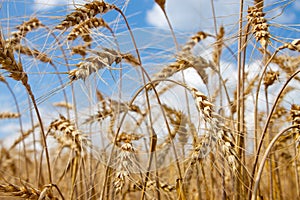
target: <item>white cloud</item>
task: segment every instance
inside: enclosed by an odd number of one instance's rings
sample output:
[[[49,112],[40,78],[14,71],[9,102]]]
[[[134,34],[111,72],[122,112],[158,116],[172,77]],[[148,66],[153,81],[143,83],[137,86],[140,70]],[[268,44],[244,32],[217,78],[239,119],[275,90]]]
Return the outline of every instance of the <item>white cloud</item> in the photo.
[[[184,1],[180,0],[171,0],[166,2],[166,11],[174,28],[178,30],[206,30],[213,30],[214,26],[212,7],[210,1],[204,0],[188,0]],[[239,2],[232,0],[233,1],[215,0],[214,5],[216,15],[216,19],[218,26],[222,25],[229,30],[234,26],[237,28],[238,24],[239,14]],[[161,28],[168,28],[167,22],[160,7],[155,3],[151,10],[147,11],[147,22],[151,25]],[[291,23],[297,19],[295,12],[289,12],[293,10],[289,10],[288,14],[286,12],[276,18],[276,22],[283,23],[287,22]],[[275,5],[273,0],[269,0],[265,2],[266,6],[274,5],[277,9],[274,10],[267,14],[266,18],[274,16],[279,14],[286,3],[286,2],[281,5]],[[253,3],[244,5],[244,14],[246,14],[247,7]],[[295,3],[294,8],[295,9],[299,8],[300,3]]]
[[[213,27],[213,21],[212,8],[210,2],[206,0],[187,0],[185,1],[179,0],[166,1],[166,10],[171,22],[175,29],[186,30],[192,30],[207,29]],[[232,25],[233,21],[236,22],[238,18],[238,11],[239,7],[238,3],[231,2],[227,1],[218,0],[214,2],[215,10],[218,15],[218,20],[219,25]],[[147,12],[147,21],[152,25],[162,28],[167,28],[167,23],[163,14],[160,8],[155,4],[152,9]]]
[[[87,2],[84,0],[34,0],[33,9],[36,11],[41,11],[53,9],[57,7],[57,6],[61,6],[68,5],[69,7],[73,7],[73,8],[79,5],[85,4]]]

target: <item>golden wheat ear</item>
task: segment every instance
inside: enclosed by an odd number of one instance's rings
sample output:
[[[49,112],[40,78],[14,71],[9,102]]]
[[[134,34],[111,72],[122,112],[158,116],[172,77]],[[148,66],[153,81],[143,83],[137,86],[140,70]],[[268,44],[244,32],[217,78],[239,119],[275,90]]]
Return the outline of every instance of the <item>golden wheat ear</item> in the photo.
[[[95,56],[91,56],[85,59],[84,60],[84,61],[77,64],[78,68],[74,69],[69,72],[69,77],[71,81],[77,80],[80,79],[84,80],[92,74],[96,72],[100,69],[102,69],[106,67],[110,67],[113,63],[117,63],[118,64],[121,60],[122,59],[119,53],[112,49],[106,49],[106,48],[102,50],[104,51],[95,52]]]
[[[300,105],[292,104],[291,107],[290,111],[290,115],[292,119],[292,124],[295,125],[299,125],[300,123]],[[299,128],[295,128],[294,130],[293,128],[293,133],[295,134],[294,138],[295,138],[296,147],[299,148],[300,140],[300,132]]]
[[[66,17],[60,24],[55,27],[56,29],[63,30],[87,20],[94,17],[98,14],[103,14],[115,8],[115,6],[107,3],[103,1],[93,1],[90,3],[88,3],[81,7],[77,8],[76,9],[75,11],[66,16]]]
[[[4,119],[19,118],[20,116],[20,114],[19,113],[7,112],[0,112],[0,119]]]
[[[25,38],[27,34],[31,31],[35,29],[37,29],[44,26],[38,18],[34,17],[28,20],[17,26],[16,27],[17,31],[12,33],[10,38],[7,39],[7,41],[11,46],[20,45],[20,41],[24,38]]]
[[[270,34],[268,28],[267,20],[264,18],[265,14],[262,10],[261,8],[258,8],[255,6],[248,8],[248,16],[247,14],[248,23],[251,25],[252,29],[252,33],[253,33],[256,40],[260,42],[261,46],[265,49],[270,42],[269,37],[270,39]]]

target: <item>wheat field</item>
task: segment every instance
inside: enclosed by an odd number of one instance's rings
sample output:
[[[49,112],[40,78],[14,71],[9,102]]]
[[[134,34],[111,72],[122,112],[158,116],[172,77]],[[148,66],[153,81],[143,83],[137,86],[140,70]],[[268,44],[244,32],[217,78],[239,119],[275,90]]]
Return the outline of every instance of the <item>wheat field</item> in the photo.
[[[145,27],[137,28],[132,20],[134,14],[127,13],[132,1],[69,1],[69,5],[53,4],[55,10],[30,13],[24,8],[31,5],[30,1],[1,1],[0,46],[0,140],[0,199],[79,199],[88,200],[97,199],[186,200],[219,199],[251,200],[262,199],[278,200],[289,199],[300,199],[299,154],[300,135],[299,68],[300,36],[299,25],[276,20],[287,13],[287,7],[300,5],[296,0],[268,1],[261,0],[226,2],[237,9],[234,21],[227,22],[223,13],[218,13],[214,6],[217,1],[207,0],[213,17],[211,26],[188,33],[177,30],[170,19],[167,4],[173,0],[153,0],[162,13],[168,28],[163,30]],[[226,24],[217,23],[221,18]]]

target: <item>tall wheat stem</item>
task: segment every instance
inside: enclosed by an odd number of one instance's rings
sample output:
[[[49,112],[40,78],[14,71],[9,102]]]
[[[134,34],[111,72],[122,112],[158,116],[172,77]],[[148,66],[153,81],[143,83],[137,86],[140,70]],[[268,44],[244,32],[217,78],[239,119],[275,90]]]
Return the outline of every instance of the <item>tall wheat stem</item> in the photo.
[[[295,125],[288,127],[276,135],[272,140],[268,146],[263,157],[260,165],[258,169],[257,176],[255,180],[255,184],[253,190],[251,198],[251,200],[256,200],[256,195],[259,185],[263,169],[270,152],[275,143],[279,138],[280,136],[289,130],[295,128],[300,128],[299,125]]]
[[[290,79],[287,80],[277,96],[273,104],[272,109],[271,109],[266,122],[263,129],[261,137],[259,141],[258,147],[257,151],[255,155],[255,160],[252,167],[252,172],[251,177],[254,177],[258,160],[259,156],[263,141],[270,123],[271,119],[277,105],[279,99],[280,99],[283,92],[286,88],[291,80],[293,80],[295,76],[297,76],[300,72],[300,70],[297,71],[288,78]],[[250,182],[250,183],[248,195],[248,199],[250,200],[251,198],[251,194],[253,183],[253,181]],[[276,51],[271,57],[269,60],[270,61],[272,60],[275,55]],[[267,66],[269,63],[269,62],[265,65]]]
[[[237,93],[237,135],[236,139],[237,147],[236,146],[237,155],[239,160],[243,160],[244,144],[244,135],[243,131],[244,123],[244,115],[243,110],[244,104],[244,100],[243,96],[244,92],[244,66],[242,63],[242,59],[243,35],[243,16],[244,0],[240,0],[239,19],[239,23],[238,44],[238,55],[237,59],[238,69]],[[235,187],[235,199],[238,200],[241,198],[240,194],[242,194],[242,184],[239,184],[239,180],[237,176],[235,176],[235,181],[234,179]],[[242,176],[243,178],[243,174],[241,164],[239,164],[237,170]]]

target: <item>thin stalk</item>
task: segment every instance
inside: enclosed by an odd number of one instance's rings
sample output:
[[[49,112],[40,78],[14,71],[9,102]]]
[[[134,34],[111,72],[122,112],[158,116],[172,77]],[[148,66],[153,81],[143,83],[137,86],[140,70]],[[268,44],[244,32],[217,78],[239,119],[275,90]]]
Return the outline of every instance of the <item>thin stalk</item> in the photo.
[[[297,195],[297,199],[298,199],[300,198],[299,183],[299,176],[298,167],[298,163],[297,159],[294,159],[294,162],[295,166],[294,164],[295,168],[294,166],[295,171],[296,187]],[[297,155],[297,148],[295,144],[294,151],[295,155]]]
[[[288,131],[289,130],[294,128],[298,128],[299,130],[300,126],[298,125],[294,125],[285,129],[276,135],[272,140],[268,146],[264,155],[261,162],[260,167],[259,165],[257,176],[255,180],[255,183],[251,198],[251,200],[256,200],[256,195],[259,185],[260,181],[264,166],[271,150],[274,145],[281,135]]]
[[[135,48],[140,64],[139,66],[143,73],[142,72],[142,76],[144,83],[146,86],[145,75],[153,87],[152,82],[150,77],[147,73],[142,66],[140,54],[135,41],[133,34],[126,18],[122,11],[119,8],[115,7],[114,9],[121,14],[124,19],[125,22],[130,33],[131,38]],[[107,183],[108,166],[106,168],[105,175],[105,179],[103,185],[103,187],[101,193],[101,199],[103,199],[104,195],[105,186]],[[127,112],[126,112],[120,121],[120,125],[115,136],[115,140],[116,140],[118,136],[121,129],[121,125],[122,125],[125,119]],[[161,106],[163,116],[167,127],[168,133],[171,133],[171,131],[165,114]],[[137,92],[135,97],[130,100],[129,107],[133,103],[135,99],[140,92],[145,89],[144,85],[139,92]],[[182,181],[182,177],[180,167],[178,162],[176,162],[178,170],[179,176],[180,181]],[[158,101],[159,105],[162,105],[156,90],[154,87],[154,91]],[[175,147],[172,140],[172,145],[174,153],[176,158],[178,157],[176,152]],[[149,101],[148,93],[146,91],[147,104],[148,108],[150,108]],[[111,153],[108,160],[108,164],[111,162],[112,157],[112,153]],[[150,137],[152,141],[150,142],[154,142],[153,141],[155,137],[156,136],[152,135]],[[150,120],[149,118],[151,124],[152,123],[151,114],[150,112]],[[114,147],[113,145],[111,152],[115,151],[114,150]],[[148,178],[147,177],[146,175],[146,181]],[[154,150],[149,150],[152,151]]]
[[[251,177],[254,177],[259,156],[263,141],[270,123],[273,112],[274,112],[278,102],[283,92],[286,88],[291,80],[300,73],[300,70],[297,71],[288,78],[290,79],[287,80],[277,96],[277,97],[274,102],[269,114],[263,130],[262,133],[256,154],[255,160],[253,164],[253,167]],[[250,200],[251,198],[251,191],[253,184],[253,180],[252,182],[251,180],[249,189],[248,198]],[[276,52],[275,52],[269,60],[265,67],[268,66],[269,61],[271,61],[274,56],[275,56]]]
[[[244,0],[240,0],[239,19],[239,23],[238,44],[238,55],[237,59],[238,71],[237,92],[237,135],[236,139],[237,143],[237,156],[239,160],[243,160],[244,140],[243,128],[244,126],[244,115],[242,107],[243,107],[244,101],[243,95],[244,83],[244,65],[242,65],[242,57],[243,35],[242,37],[243,31],[243,14]],[[239,180],[238,177],[235,177],[234,184],[235,182],[235,199],[238,200],[240,199],[240,195],[242,191],[242,186],[243,185],[239,184]],[[243,176],[242,168],[241,168],[240,164],[238,164],[237,171]]]
[[[31,90],[31,88],[29,84],[22,81],[30,97],[34,107],[34,109],[36,113],[40,127],[41,131],[41,135],[42,139],[43,149],[45,150],[47,166],[48,171],[48,175],[49,183],[52,184],[52,176],[50,164],[50,158],[47,144],[45,131],[44,130],[43,123],[40,114],[39,110],[36,103],[35,98]],[[40,164],[42,165],[42,161]]]
[[[21,114],[18,102],[17,103],[17,99],[12,89],[9,84],[5,81],[4,82],[11,94],[14,100],[15,106],[16,104],[17,113],[18,113],[20,117],[18,118],[19,122],[21,135],[24,136],[23,124],[21,118]],[[26,181],[28,181],[29,175],[29,173],[28,162],[25,162],[25,169],[26,177]],[[26,141],[22,140],[23,151],[24,155],[25,159],[24,157],[25,161],[27,159],[27,155],[25,142]]]
[[[272,174],[273,169],[272,164],[273,163],[272,159],[272,155],[271,154],[268,161],[269,165],[269,174],[270,172],[269,176],[270,190],[269,198],[272,200],[273,200],[273,178]],[[269,109],[268,94],[268,88],[269,87],[265,86],[265,92],[266,108],[266,113],[269,113]],[[269,130],[267,135],[268,135],[267,141],[270,142],[271,140],[271,135],[270,135],[272,131],[270,130]],[[270,128],[271,130],[271,127]]]

